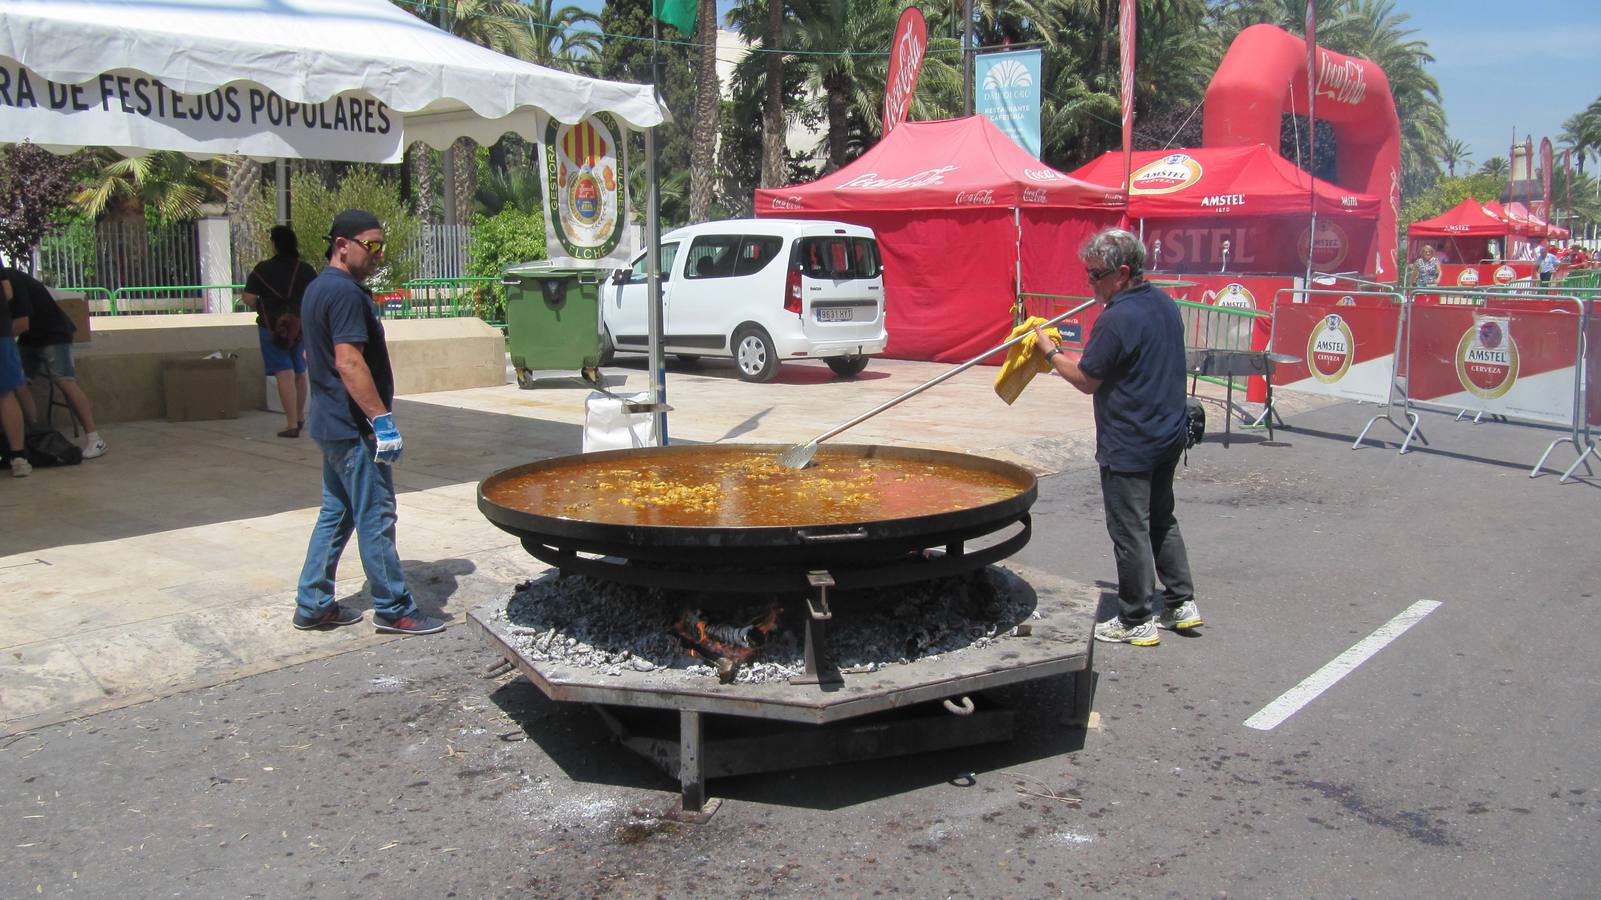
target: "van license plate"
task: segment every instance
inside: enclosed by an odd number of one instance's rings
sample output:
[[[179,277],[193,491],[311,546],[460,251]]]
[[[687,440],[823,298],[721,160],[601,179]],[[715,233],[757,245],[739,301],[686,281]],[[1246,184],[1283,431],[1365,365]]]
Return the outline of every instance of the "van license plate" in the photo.
[[[853,310],[848,307],[830,307],[828,308],[820,308],[815,311],[816,319],[821,322],[851,321],[853,317]]]

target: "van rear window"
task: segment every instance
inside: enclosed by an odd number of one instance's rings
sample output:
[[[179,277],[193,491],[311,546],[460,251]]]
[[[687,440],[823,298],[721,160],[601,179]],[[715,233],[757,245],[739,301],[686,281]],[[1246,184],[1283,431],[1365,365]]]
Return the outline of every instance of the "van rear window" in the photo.
[[[876,241],[870,238],[838,236],[804,237],[796,245],[796,263],[804,274],[810,277],[839,279],[874,278],[881,274],[881,264]]]

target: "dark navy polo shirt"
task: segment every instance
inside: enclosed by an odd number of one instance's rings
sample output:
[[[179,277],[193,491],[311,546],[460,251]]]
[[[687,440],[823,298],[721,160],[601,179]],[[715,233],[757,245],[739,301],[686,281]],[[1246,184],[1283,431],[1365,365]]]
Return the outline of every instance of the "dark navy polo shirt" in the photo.
[[[335,367],[334,344],[363,344],[363,355],[385,409],[392,409],[394,382],[381,322],[377,317],[371,292],[345,271],[329,265],[308,285],[302,300],[302,328],[310,388],[310,407],[307,420],[311,438],[319,440],[355,439],[373,431],[365,415],[350,397]]]
[[[1148,471],[1183,444],[1186,429],[1185,398],[1185,356],[1182,318],[1174,301],[1154,285],[1140,283],[1113,296],[1095,322],[1079,366],[1085,374],[1102,382],[1092,398],[1097,432],[1096,462],[1120,473]]]

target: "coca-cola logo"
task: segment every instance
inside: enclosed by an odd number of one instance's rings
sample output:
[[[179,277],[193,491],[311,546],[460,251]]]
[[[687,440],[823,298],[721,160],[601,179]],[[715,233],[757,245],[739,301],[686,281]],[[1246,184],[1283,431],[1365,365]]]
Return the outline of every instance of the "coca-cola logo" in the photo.
[[[884,130],[886,134],[906,118],[927,45],[927,31],[925,19],[917,7],[909,6],[903,12],[896,28],[897,36],[892,48],[890,63],[891,76],[887,84],[884,105]]]
[[[1069,180],[1069,176],[1052,169],[1043,169],[1025,168],[1023,171],[1024,176],[1030,180],[1044,182],[1052,182],[1065,181]]]
[[[1335,59],[1326,51],[1319,51],[1320,60],[1316,95],[1350,105],[1358,105],[1364,100],[1366,92],[1365,73],[1361,64],[1351,59]]]
[[[1199,180],[1204,170],[1198,160],[1181,153],[1172,154],[1138,169],[1132,175],[1130,193],[1135,194],[1164,194],[1183,190]]]
[[[1044,189],[1038,188],[1024,188],[1022,194],[1022,198],[1024,202],[1039,203],[1043,203],[1047,202],[1047,193]]]
[[[839,189],[891,190],[926,186],[942,183],[948,173],[955,171],[958,167],[953,164],[936,168],[929,169],[899,178],[881,176],[875,172],[864,173],[841,184]]]
[[[957,193],[954,201],[955,205],[990,205],[994,203],[993,190],[989,189],[965,191]]]
[[[799,210],[804,208],[803,202],[799,196],[792,195],[787,197],[772,197],[770,200],[770,208],[788,210]]]

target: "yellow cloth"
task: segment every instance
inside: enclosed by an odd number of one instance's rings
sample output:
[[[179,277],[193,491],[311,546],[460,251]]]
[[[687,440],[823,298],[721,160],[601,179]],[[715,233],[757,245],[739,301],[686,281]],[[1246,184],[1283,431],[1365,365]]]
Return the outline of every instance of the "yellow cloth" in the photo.
[[[1044,357],[1033,337],[1029,336],[1011,347],[1007,357],[995,379],[995,392],[1009,405],[1013,403],[1036,374],[1051,371],[1053,367]],[[1032,331],[1036,326],[1044,324],[1047,320],[1039,317],[1032,317],[1012,330],[1009,339]],[[1055,342],[1060,342],[1060,333],[1055,326],[1044,329],[1045,334]]]

